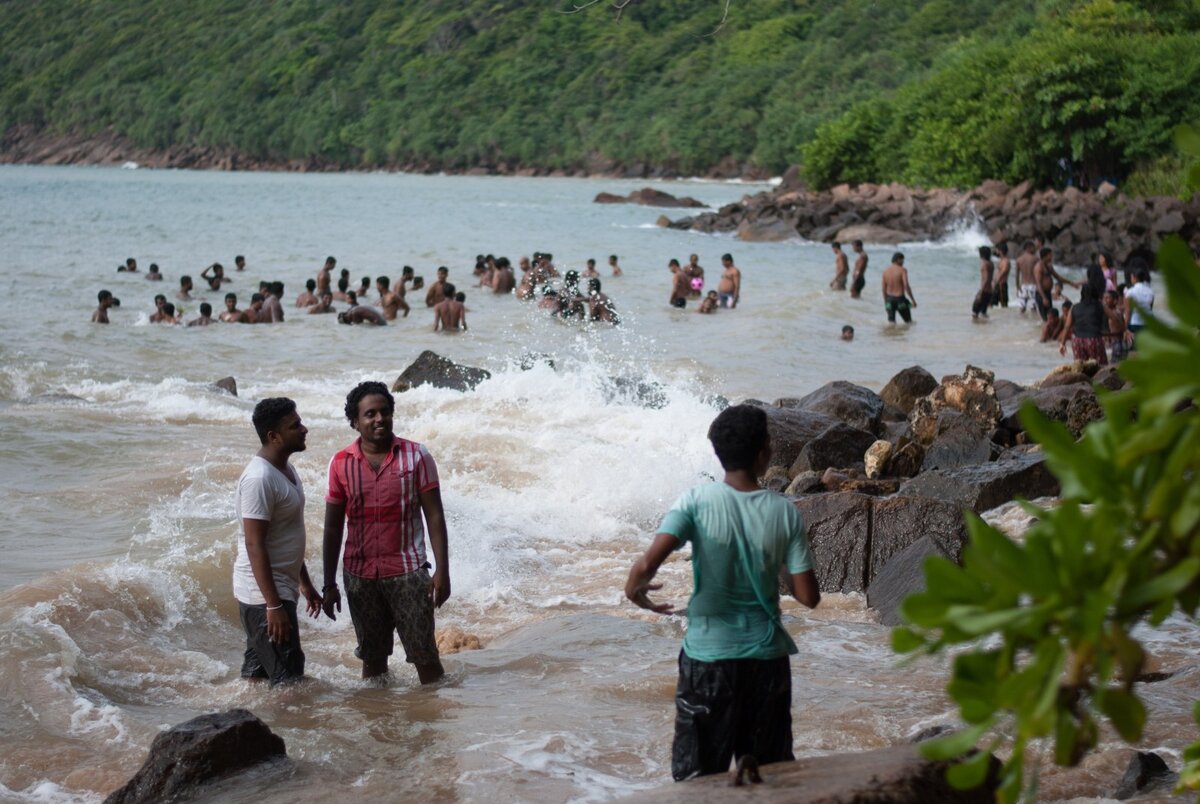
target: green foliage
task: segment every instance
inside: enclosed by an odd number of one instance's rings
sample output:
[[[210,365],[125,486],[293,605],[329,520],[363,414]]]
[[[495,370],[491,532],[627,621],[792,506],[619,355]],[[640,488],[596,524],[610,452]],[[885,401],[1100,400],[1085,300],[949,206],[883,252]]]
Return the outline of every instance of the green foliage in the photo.
[[[1158,259],[1175,323],[1152,317],[1137,339],[1138,351],[1119,368],[1131,385],[1119,392],[1102,394],[1103,420],[1090,424],[1079,441],[1030,405],[1021,412],[1026,431],[1045,449],[1047,463],[1062,485],[1062,503],[1049,511],[1025,505],[1038,519],[1021,541],[1013,541],[975,516],[969,519],[970,540],[961,567],[941,558],[926,560],[927,591],[908,597],[901,610],[910,625],[894,631],[893,646],[899,652],[935,652],[952,645],[971,646],[956,655],[948,690],[968,728],[926,744],[925,755],[941,760],[961,756],[982,740],[988,752],[1011,740],[1012,752],[1002,774],[1000,800],[1015,802],[1024,791],[1025,750],[1034,739],[1050,739],[1058,765],[1076,765],[1098,742],[1101,723],[1107,722],[1124,741],[1137,742],[1143,733],[1147,713],[1133,686],[1146,654],[1131,630],[1142,621],[1155,626],[1177,610],[1194,617],[1200,602],[1200,409],[1180,405],[1200,397],[1200,278],[1187,245],[1176,237],[1164,243]],[[981,760],[973,756],[954,770],[951,781],[965,788],[982,782]],[[1181,784],[1200,790],[1200,741],[1188,749]],[[1193,129],[1180,139],[1195,145]]]
[[[1047,4],[1032,31],[1015,42],[983,34],[971,35],[942,53],[926,77],[903,85],[890,100],[891,128],[881,137],[875,128],[876,118],[858,107],[880,103],[875,97],[860,102],[834,124],[823,126],[801,151],[809,180],[819,186],[847,179],[850,173],[830,172],[827,154],[845,142],[865,143],[854,178],[875,181],[899,180],[922,185],[973,185],[985,177],[1059,184],[1067,178],[1059,164],[1070,163],[1074,180],[1124,180],[1136,167],[1153,161],[1170,150],[1173,121],[1200,117],[1200,13],[1176,3],[1149,3],[1130,0],[1091,0],[1087,2]]]

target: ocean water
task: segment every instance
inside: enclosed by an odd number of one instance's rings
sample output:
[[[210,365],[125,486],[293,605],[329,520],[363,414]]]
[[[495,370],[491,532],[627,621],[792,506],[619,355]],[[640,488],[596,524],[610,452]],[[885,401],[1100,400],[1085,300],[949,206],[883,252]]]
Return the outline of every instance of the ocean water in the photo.
[[[676,495],[720,471],[704,436],[716,394],[730,399],[796,397],[837,378],[879,388],[900,368],[919,363],[939,377],[975,363],[1016,381],[1036,380],[1061,361],[1056,348],[1036,343],[1036,321],[1008,308],[979,323],[969,317],[982,235],[969,224],[944,242],[903,245],[919,305],[913,327],[886,326],[877,282],[893,248],[872,246],[867,290],[858,302],[827,288],[834,264],[828,246],[809,243],[753,244],[655,227],[662,210],[591,203],[600,190],[627,193],[644,182],[361,174],[299,175],[4,166],[0,173],[0,243],[7,258],[0,319],[0,592],[0,799],[25,801],[97,801],[133,774],[158,730],[196,714],[246,706],[284,737],[292,761],[214,790],[214,799],[316,801],[351,790],[378,799],[601,801],[668,782],[674,670],[683,624],[623,604],[624,575]],[[238,678],[243,637],[230,587],[235,534],[232,486],[258,445],[249,420],[255,399],[279,394],[294,398],[310,431],[307,451],[293,458],[308,495],[309,565],[320,582],[321,499],[327,459],[354,436],[341,413],[345,393],[363,378],[390,382],[425,348],[493,374],[471,394],[422,387],[397,396],[396,431],[427,444],[439,463],[449,524],[453,597],[439,613],[439,625],[479,636],[485,649],[446,656],[447,680],[424,689],[399,656],[385,688],[362,683],[348,616],[301,623],[310,683],[283,692],[249,687]],[[814,613],[789,604],[784,619],[802,651],[793,661],[797,755],[887,746],[928,725],[955,721],[938,660],[902,665],[889,653],[888,634],[859,596],[834,594]],[[467,295],[469,333],[433,334],[432,317],[416,297],[412,315],[385,328],[348,327],[290,306],[328,253],[359,277],[397,276],[406,263],[430,280],[439,264]],[[474,254],[526,255],[549,250],[562,271],[595,257],[624,322],[618,329],[569,327],[518,301],[470,288]],[[182,273],[195,277],[213,260],[225,264],[243,304],[260,279],[284,281],[287,322],[278,326],[221,325],[190,329],[148,324],[154,293],[173,294]],[[1145,745],[1175,757],[1189,740],[1199,638],[1192,623],[1173,621],[1148,637],[1155,667],[1182,672],[1145,690],[1153,714]],[[696,252],[714,284],[722,252],[732,252],[743,273],[742,303],[711,317],[668,309],[668,259]],[[1041,791],[1050,798],[1103,795],[1129,753],[1111,738],[1081,770],[1046,772]],[[653,186],[719,206],[761,186],[678,181]],[[675,556],[663,569],[664,597],[685,603],[690,577],[686,556]],[[122,299],[106,328],[88,322],[101,287]],[[614,377],[660,384],[663,405],[649,408]],[[162,283],[114,271],[127,256],[162,267]],[[236,399],[210,387],[227,374],[239,382]],[[604,262],[617,253],[626,275],[608,279]],[[196,292],[185,318],[206,298],[219,310],[221,294]],[[529,352],[553,358],[522,371],[518,359]],[[993,517],[1019,528],[1021,512],[1001,509]],[[837,339],[845,322],[858,331],[851,344]],[[232,274],[233,255],[246,254],[247,271]]]

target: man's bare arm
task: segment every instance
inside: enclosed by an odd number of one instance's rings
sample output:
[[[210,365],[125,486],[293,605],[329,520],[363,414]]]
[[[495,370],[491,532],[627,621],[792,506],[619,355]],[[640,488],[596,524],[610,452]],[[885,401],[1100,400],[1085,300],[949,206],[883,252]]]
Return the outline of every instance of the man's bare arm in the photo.
[[[322,547],[324,590],[322,609],[331,620],[336,620],[334,609],[341,612],[341,597],[336,585],[336,574],[338,562],[342,548],[346,506],[344,502],[340,503],[326,502]]]
[[[431,599],[435,607],[439,607],[450,597],[451,591],[448,551],[448,539],[444,511],[439,488],[435,488],[420,493],[419,497],[429,536],[430,546],[435,560],[436,568],[431,582],[430,593]]]
[[[289,641],[290,622],[282,607],[282,602],[275,584],[268,554],[266,548],[266,536],[269,523],[265,520],[243,518],[243,529],[247,554],[253,575],[266,604],[267,633],[271,642],[280,643]]]
[[[674,606],[669,603],[654,603],[648,596],[649,592],[661,589],[661,584],[653,584],[652,581],[661,565],[670,554],[680,546],[680,542],[674,535],[658,532],[649,548],[634,564],[630,571],[625,588],[626,597],[641,608],[663,614],[674,614]]]
[[[811,569],[804,572],[796,574],[787,573],[788,587],[793,597],[798,601],[810,609],[814,609],[819,605],[821,598],[818,582],[814,573]]]

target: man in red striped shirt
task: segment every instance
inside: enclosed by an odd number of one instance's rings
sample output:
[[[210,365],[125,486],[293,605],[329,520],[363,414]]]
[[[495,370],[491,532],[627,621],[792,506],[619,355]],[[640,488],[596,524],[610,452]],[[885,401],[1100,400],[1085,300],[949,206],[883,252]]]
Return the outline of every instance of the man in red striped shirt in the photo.
[[[386,674],[393,647],[393,631],[398,632],[409,663],[415,664],[421,684],[439,680],[444,674],[434,636],[434,608],[442,605],[451,595],[446,527],[435,461],[423,445],[393,435],[394,399],[383,382],[362,382],[348,394],[344,413],[360,437],[333,457],[329,466],[324,529],[324,612],[334,620],[334,609],[341,611],[341,594],[336,583],[336,569],[343,542],[343,526],[348,525],[343,568],[347,599],[358,642],[356,654],[362,661],[364,679]],[[425,551],[423,517],[437,569],[431,577]]]

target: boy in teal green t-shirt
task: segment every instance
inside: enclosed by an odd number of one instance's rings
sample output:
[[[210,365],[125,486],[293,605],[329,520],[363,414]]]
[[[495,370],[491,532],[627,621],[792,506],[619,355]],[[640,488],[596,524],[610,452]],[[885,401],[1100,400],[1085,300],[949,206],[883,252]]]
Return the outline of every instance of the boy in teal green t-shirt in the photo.
[[[694,591],[687,608],[688,628],[679,658],[672,774],[676,781],[729,770],[731,760],[751,755],[761,764],[792,759],[790,656],[798,650],[780,623],[778,580],[782,576],[798,601],[813,609],[821,597],[812,567],[808,541],[799,512],[781,495],[760,488],[756,479],[765,472],[772,454],[765,411],[743,404],[724,410],[713,422],[707,434],[726,473],[723,482],[696,487],[685,492],[666,515],[651,546],[632,568],[624,591],[629,599],[642,608],[665,614],[675,613],[671,604],[653,602],[647,594],[662,587],[651,582],[663,561],[686,541],[692,543]]]

